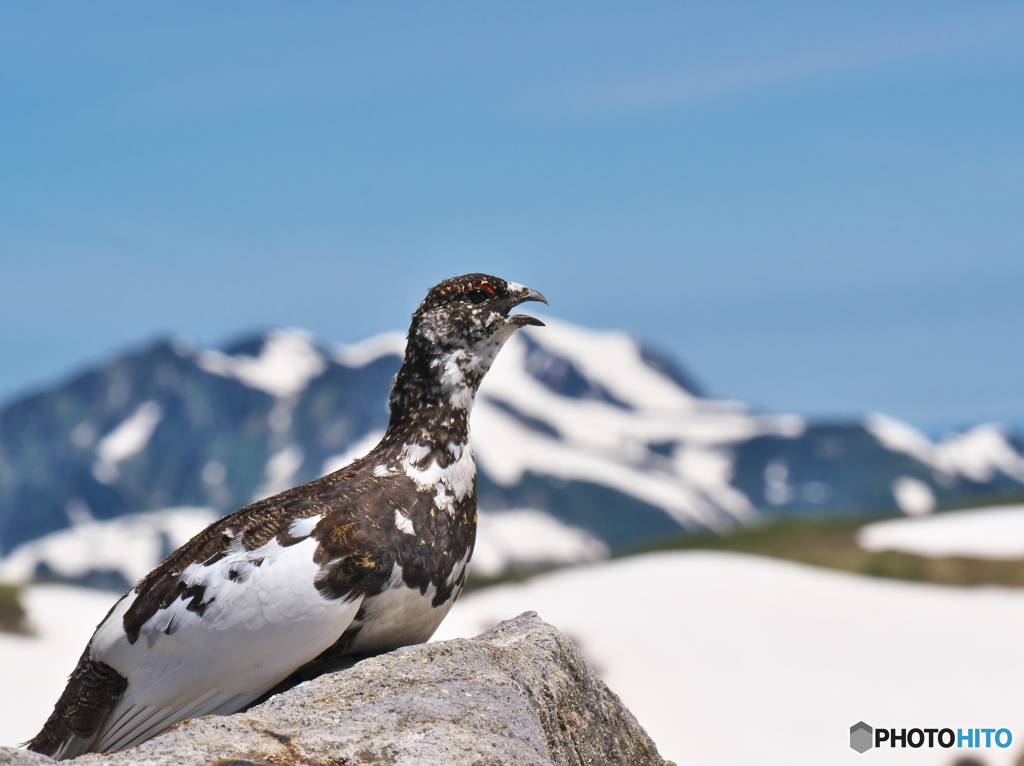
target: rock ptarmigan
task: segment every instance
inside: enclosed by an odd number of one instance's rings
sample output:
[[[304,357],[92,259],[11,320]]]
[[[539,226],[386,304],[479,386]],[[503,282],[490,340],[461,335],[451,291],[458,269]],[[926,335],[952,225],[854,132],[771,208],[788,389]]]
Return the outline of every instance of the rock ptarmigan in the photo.
[[[367,455],[339,471],[255,503],[222,518],[176,551],[117,602],[96,630],[46,724],[28,747],[59,759],[131,747],[190,717],[237,712],[305,664],[327,658],[378,653],[428,640],[448,612],[465,581],[476,533],[476,474],[468,433],[470,412],[478,386],[505,341],[521,326],[544,324],[533,317],[508,313],[521,302],[547,300],[535,290],[482,273],[448,279],[431,289],[413,315],[404,360],[391,388],[389,425],[381,442]]]

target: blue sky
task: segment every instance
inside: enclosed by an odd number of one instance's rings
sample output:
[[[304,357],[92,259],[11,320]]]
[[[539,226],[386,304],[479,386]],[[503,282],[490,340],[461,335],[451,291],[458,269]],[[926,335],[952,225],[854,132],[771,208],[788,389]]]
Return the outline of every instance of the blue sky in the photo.
[[[713,395],[743,399],[769,411],[848,416],[875,409],[929,428],[994,419],[1024,421],[1024,320],[1024,5],[1000,2],[780,3],[354,3],[185,2],[158,6],[124,2],[4,4],[0,16],[0,401],[64,377],[76,368],[163,333],[215,344],[256,327],[299,325],[331,341],[352,342],[382,330],[401,329],[426,288],[449,275],[480,270],[528,284],[549,296],[552,316],[599,328],[625,327],[677,356]]]

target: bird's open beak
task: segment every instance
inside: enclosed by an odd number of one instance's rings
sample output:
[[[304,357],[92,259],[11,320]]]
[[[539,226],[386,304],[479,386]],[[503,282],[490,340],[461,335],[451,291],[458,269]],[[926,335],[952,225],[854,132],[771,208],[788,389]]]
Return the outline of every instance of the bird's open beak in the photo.
[[[509,311],[516,306],[529,301],[538,301],[548,305],[547,299],[539,292],[525,286],[509,282],[508,287],[509,293],[513,301],[509,307]],[[537,326],[544,326],[543,322],[537,318],[521,314],[509,315],[505,312],[509,322],[519,327],[528,325]]]

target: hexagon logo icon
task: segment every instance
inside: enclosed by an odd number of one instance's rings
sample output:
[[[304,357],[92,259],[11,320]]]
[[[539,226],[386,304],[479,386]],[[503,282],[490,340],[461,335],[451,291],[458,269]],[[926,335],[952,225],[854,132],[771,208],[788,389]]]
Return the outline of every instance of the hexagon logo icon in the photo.
[[[873,747],[873,730],[871,726],[861,721],[850,727],[850,747],[859,753],[863,753]]]

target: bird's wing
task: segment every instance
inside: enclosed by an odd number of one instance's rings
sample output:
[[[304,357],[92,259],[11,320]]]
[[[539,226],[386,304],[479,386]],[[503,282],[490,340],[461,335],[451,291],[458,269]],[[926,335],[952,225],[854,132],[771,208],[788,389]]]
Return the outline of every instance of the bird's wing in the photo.
[[[313,560],[318,541],[308,536],[317,517],[298,520],[283,545],[276,536],[254,550],[247,550],[238,538],[216,556],[187,564],[179,573],[162,566],[118,603],[99,626],[81,662],[116,670],[128,683],[90,737],[70,733],[53,754],[58,758],[129,747],[188,717],[237,711],[333,644],[353,621],[362,598],[325,598],[314,585],[320,566]]]

